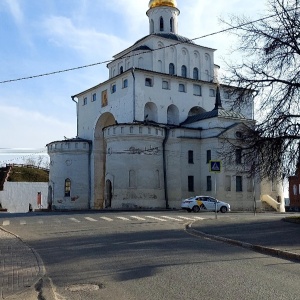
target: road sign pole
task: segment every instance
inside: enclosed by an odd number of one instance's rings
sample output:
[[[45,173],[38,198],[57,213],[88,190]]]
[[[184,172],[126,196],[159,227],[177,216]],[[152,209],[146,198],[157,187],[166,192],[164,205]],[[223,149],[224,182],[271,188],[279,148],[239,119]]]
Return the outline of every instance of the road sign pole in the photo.
[[[216,161],[210,160],[210,171],[211,173],[215,173],[215,201],[216,199],[215,206],[215,217],[217,220],[217,173],[220,173],[221,171],[221,161]]]
[[[215,173],[215,201],[216,199],[215,204],[215,219],[217,219],[217,173]]]

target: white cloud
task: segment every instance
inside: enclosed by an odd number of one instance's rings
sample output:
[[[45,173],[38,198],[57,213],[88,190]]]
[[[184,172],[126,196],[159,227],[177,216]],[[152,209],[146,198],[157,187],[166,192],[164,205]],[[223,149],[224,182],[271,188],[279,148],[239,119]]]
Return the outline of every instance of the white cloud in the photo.
[[[44,115],[39,112],[26,110],[19,107],[4,105],[0,105],[0,112],[1,118],[0,125],[2,129],[0,132],[0,148],[42,148],[48,143],[55,140],[62,140],[64,136],[73,137],[76,135],[76,124],[67,123]]]
[[[21,24],[22,24],[24,16],[23,17],[23,13],[21,9],[20,4],[18,0],[4,0],[6,4],[16,23],[20,25]]]
[[[121,12],[124,17],[124,21],[126,25],[126,30],[132,37],[136,37],[140,38],[141,37],[149,34],[148,17],[146,16],[146,12],[148,9],[148,0],[140,1],[142,0],[110,0],[107,4],[110,10],[120,13]]]
[[[190,38],[196,38],[219,31],[228,27],[226,24],[221,23],[220,19],[229,20],[230,16],[235,15],[240,16],[244,15],[254,20],[258,18],[263,14],[265,6],[264,1],[253,1],[250,6],[245,3],[245,1],[239,0],[230,0],[226,1],[222,0],[215,0],[212,5],[211,0],[204,0],[198,1],[190,0],[186,0],[181,11],[180,20],[180,25],[179,29],[181,34]],[[194,42],[198,44],[214,48],[217,50],[215,54],[215,64],[222,64],[222,58],[228,60],[231,55],[231,46],[236,43],[236,39],[228,33],[219,33],[210,37],[198,39]],[[179,9],[182,1],[178,0],[178,5]]]
[[[43,26],[46,30],[46,34],[50,37],[50,41],[60,47],[65,48],[71,48],[83,55],[87,58],[92,60],[96,57],[110,58],[114,53],[119,51],[126,47],[127,42],[115,36],[99,32],[94,29],[90,28],[89,29],[79,28],[74,25],[71,19],[65,17],[59,16],[53,16],[44,20]]]

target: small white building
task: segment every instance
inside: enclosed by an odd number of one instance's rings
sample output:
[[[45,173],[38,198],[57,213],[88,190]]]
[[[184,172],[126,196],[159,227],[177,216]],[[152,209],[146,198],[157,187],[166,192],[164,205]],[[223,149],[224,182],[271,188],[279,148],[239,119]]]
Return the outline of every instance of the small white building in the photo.
[[[77,103],[77,138],[73,139],[53,142],[47,145],[51,161],[50,166],[49,196],[54,209],[62,209],[145,208],[179,208],[182,199],[198,194],[211,195],[230,203],[233,210],[253,210],[253,198],[259,200],[262,193],[270,195],[275,198],[282,193],[279,187],[272,191],[271,184],[256,184],[253,192],[253,181],[240,166],[239,157],[229,166],[223,167],[220,174],[210,173],[209,160],[219,160],[219,151],[224,145],[225,139],[237,139],[242,128],[254,125],[253,102],[250,96],[248,105],[238,111],[232,111],[231,87],[218,84],[218,66],[214,64],[214,49],[198,45],[189,39],[178,34],[178,21],[180,12],[175,0],[151,0],[147,14],[149,21],[149,35],[140,39],[133,45],[114,56],[114,60],[107,65],[109,72],[108,80],[73,96],[72,100]]]
[[[42,182],[22,181],[14,181],[11,177],[11,173],[22,173],[21,169],[22,170],[28,170],[29,173],[35,169],[39,169],[40,168],[30,165],[19,165],[14,164],[12,165],[7,165],[4,167],[0,168],[0,211],[6,211],[10,213],[24,213],[36,210],[47,209],[48,205],[47,201],[48,195],[48,183],[43,181],[44,179],[38,177]],[[31,172],[32,176],[37,176],[32,173]],[[44,168],[43,170],[45,173],[46,171]],[[24,177],[21,179],[24,180]]]

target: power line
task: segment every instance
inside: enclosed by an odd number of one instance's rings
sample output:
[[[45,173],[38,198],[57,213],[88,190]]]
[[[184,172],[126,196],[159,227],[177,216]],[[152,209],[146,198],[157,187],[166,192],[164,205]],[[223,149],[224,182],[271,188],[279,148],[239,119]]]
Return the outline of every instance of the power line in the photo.
[[[58,74],[77,70],[87,68],[112,62],[115,59],[110,59],[112,60],[108,60],[100,62],[90,64],[61,70],[35,75],[13,79],[8,80],[0,81],[0,84],[10,83],[13,82],[27,80],[42,77]],[[225,29],[204,35],[196,38],[190,39],[188,40],[193,41],[201,39],[223,33],[233,30],[238,29],[243,29],[243,27],[249,25],[272,18],[278,16],[278,14],[275,14],[264,17],[235,26],[232,26]],[[120,59],[128,58],[143,54],[145,53],[152,52],[163,49],[171,47],[177,45],[185,43],[186,42],[179,42],[174,44],[151,50],[148,50],[144,52],[121,57]],[[285,12],[288,12],[299,9],[297,8],[291,8],[293,9],[285,10]]]

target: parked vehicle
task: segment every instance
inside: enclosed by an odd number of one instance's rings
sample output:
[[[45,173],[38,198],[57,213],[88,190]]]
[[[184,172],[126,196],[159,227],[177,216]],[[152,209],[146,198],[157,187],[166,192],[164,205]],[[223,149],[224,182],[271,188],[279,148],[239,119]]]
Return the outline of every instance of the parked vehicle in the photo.
[[[196,197],[191,197],[182,201],[181,208],[188,211],[189,212],[198,212],[202,210],[203,211],[214,211],[216,210],[225,213],[230,211],[230,204],[226,203],[227,202],[220,201],[212,197],[208,196],[194,196]]]

